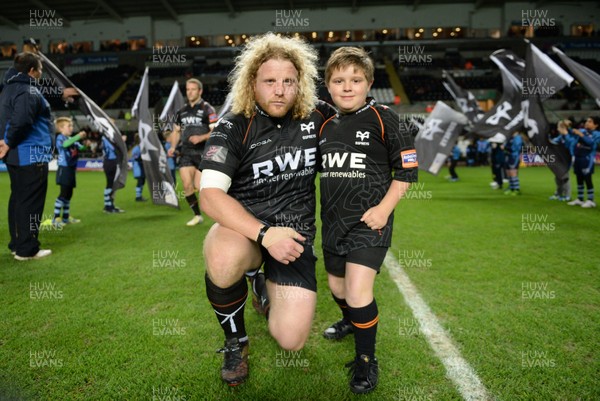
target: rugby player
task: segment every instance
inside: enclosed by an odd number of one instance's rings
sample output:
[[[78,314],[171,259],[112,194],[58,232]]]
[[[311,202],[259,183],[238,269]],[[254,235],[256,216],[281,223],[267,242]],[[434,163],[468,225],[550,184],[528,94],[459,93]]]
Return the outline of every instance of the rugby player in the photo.
[[[203,222],[196,192],[199,185],[201,175],[200,164],[205,144],[210,134],[211,128],[217,120],[217,115],[214,108],[201,97],[203,89],[202,83],[198,79],[193,78],[186,80],[186,95],[188,103],[177,113],[173,131],[168,140],[171,145],[167,155],[172,157],[180,141],[181,141],[179,168],[180,176],[183,183],[185,198],[194,213],[193,219],[187,222],[187,226],[194,226]]]
[[[315,232],[315,178],[317,170],[317,134],[324,121],[333,114],[333,108],[316,100],[317,52],[301,39],[281,37],[269,33],[253,38],[238,57],[230,78],[232,100],[232,110],[220,119],[210,136],[201,165],[202,171],[200,197],[204,212],[216,221],[204,240],[204,255],[207,267],[206,292],[225,335],[224,360],[220,376],[230,387],[242,383],[248,378],[248,337],[244,323],[244,309],[248,292],[245,272],[254,271],[264,263],[266,290],[270,303],[267,307],[269,331],[283,349],[300,351],[309,335],[316,304],[315,258],[313,247]]]
[[[343,318],[325,331],[324,336],[329,339],[339,339],[353,332],[355,341],[355,359],[346,365],[351,371],[349,386],[353,393],[367,393],[374,389],[378,381],[378,362],[375,356],[376,335],[379,318],[377,305],[373,293],[374,281],[391,243],[395,207],[413,182],[417,180],[417,157],[412,137],[407,130],[402,130],[398,115],[387,107],[379,104],[367,94],[374,80],[374,64],[364,49],[353,47],[342,47],[333,52],[326,65],[325,82],[339,113],[327,121],[320,129],[319,145],[323,168],[320,179],[322,242],[325,266],[332,295],[342,312]]]

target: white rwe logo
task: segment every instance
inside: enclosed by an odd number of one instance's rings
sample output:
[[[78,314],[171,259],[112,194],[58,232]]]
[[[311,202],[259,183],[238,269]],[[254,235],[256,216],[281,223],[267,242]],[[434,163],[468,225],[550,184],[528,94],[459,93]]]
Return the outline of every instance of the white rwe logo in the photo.
[[[307,124],[302,124],[301,122],[301,131],[307,131],[309,134],[312,129],[316,129],[315,128],[314,122],[311,122]]]
[[[283,172],[287,170],[296,170],[307,167],[314,166],[316,163],[316,158],[317,148],[309,148],[307,149],[298,149],[294,152],[287,152],[283,155],[277,155],[274,160],[268,160],[263,162],[253,163],[254,179],[258,179],[261,175],[268,176],[273,176],[275,164],[279,167],[279,171]],[[305,164],[302,166],[301,161]]]
[[[370,133],[369,131],[361,132],[362,131],[357,131],[356,134],[356,138],[361,139],[359,140],[364,141],[367,139],[369,139]]]

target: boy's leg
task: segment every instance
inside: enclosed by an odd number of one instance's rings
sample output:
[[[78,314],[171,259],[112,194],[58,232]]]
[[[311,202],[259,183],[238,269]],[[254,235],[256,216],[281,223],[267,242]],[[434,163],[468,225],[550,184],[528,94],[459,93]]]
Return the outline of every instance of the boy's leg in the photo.
[[[333,254],[323,249],[325,267],[328,274],[328,282],[332,297],[342,312],[342,319],[334,323],[323,332],[323,336],[327,339],[339,340],[352,333],[353,329],[348,314],[348,306],[345,298],[345,279],[346,257]]]
[[[347,365],[351,369],[351,378],[349,384],[351,391],[355,393],[366,393],[374,390],[378,382],[378,363],[375,353],[376,338],[379,316],[377,304],[373,294],[373,289],[375,278],[383,262],[387,251],[387,247],[373,247],[353,251],[347,256],[345,283],[345,291],[351,323],[354,327],[355,343],[355,359]]]
[[[70,201],[72,197],[73,191],[73,187],[61,185],[61,193],[60,198],[62,198],[63,206],[63,221],[68,221],[70,217]]]

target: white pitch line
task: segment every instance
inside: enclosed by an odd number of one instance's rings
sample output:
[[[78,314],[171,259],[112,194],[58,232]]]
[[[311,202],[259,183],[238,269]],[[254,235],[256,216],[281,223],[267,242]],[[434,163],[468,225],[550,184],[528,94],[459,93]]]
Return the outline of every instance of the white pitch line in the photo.
[[[489,394],[474,370],[462,356],[450,336],[440,324],[437,318],[423,299],[414,285],[404,270],[393,256],[388,252],[384,262],[403,296],[419,323],[421,332],[425,335],[429,344],[445,367],[449,378],[455,385],[464,399],[470,401],[487,401],[493,399]]]

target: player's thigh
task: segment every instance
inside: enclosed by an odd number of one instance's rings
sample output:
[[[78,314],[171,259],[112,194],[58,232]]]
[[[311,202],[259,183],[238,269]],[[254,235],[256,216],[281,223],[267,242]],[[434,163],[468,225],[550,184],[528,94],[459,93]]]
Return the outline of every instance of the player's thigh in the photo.
[[[316,292],[300,287],[283,285],[267,281],[267,287],[270,301],[269,324],[269,328],[272,335],[278,342],[282,348],[297,350],[302,348],[310,333],[311,326],[315,311],[316,303]]]
[[[180,167],[179,172],[180,170],[180,176],[183,182],[184,186],[190,185],[194,185],[193,184],[195,173],[197,171],[196,167],[192,166],[182,166],[184,167]]]
[[[262,256],[257,244],[235,231],[227,228],[215,223],[208,232],[204,240],[204,255],[206,263],[207,273],[209,277],[217,286],[224,287],[232,285],[236,282],[243,276],[245,272],[262,264]]]

